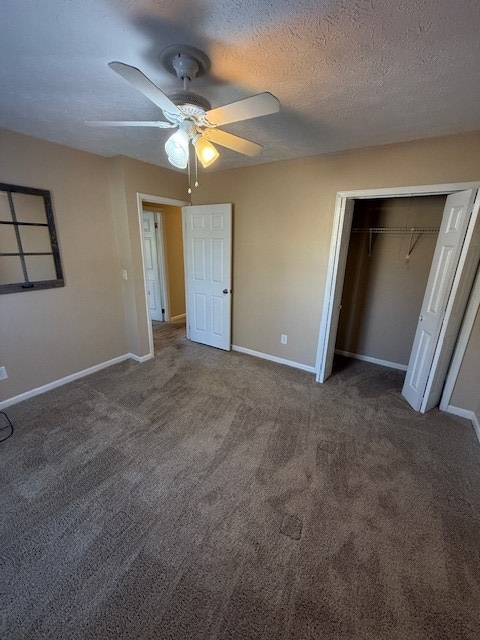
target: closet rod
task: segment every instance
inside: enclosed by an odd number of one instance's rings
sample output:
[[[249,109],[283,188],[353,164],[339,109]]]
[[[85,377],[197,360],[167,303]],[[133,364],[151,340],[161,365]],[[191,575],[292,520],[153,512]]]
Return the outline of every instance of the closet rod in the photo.
[[[352,233],[369,233],[369,241],[368,256],[371,257],[372,251],[372,238],[373,234],[409,235],[410,237],[409,248],[405,258],[407,262],[409,261],[414,248],[418,242],[420,235],[427,234],[439,234],[439,228],[429,227],[413,227],[409,228],[403,227],[371,227],[367,228],[353,228]]]
[[[351,233],[364,233],[387,234],[438,234],[440,228],[430,227],[414,227],[410,228],[406,227],[369,227],[367,228],[353,228]]]

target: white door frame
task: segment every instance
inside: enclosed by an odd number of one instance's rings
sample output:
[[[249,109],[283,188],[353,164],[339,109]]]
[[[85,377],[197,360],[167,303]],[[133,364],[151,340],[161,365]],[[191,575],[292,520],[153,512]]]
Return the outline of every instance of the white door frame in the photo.
[[[181,208],[190,204],[185,201],[147,194],[137,192],[138,225],[139,225],[142,266],[142,272],[146,310],[147,329],[149,338],[149,357],[154,357],[154,348],[152,322],[150,317],[144,260],[143,221],[143,202],[147,202],[160,205],[173,205]],[[162,287],[164,288],[165,304],[165,321],[169,319],[167,276],[164,243],[164,239],[163,216],[160,216],[162,224],[158,226],[158,232],[157,239],[159,242],[158,246],[162,261],[161,268]]]
[[[407,187],[397,187],[337,192],[331,244],[330,249],[322,315],[320,326],[315,369],[317,382],[323,382],[322,373],[327,357],[327,350],[331,332],[337,332],[337,327],[330,324],[333,311],[333,301],[335,294],[335,287],[337,278],[338,252],[342,242],[342,231],[345,227],[345,223],[348,200],[423,196],[434,195],[446,195],[468,189],[480,189],[480,182],[468,182],[466,183],[453,183],[430,185],[422,185]],[[337,286],[343,287],[344,278],[337,282]],[[466,347],[466,341],[461,356],[462,358]],[[350,224],[345,228],[350,229]]]

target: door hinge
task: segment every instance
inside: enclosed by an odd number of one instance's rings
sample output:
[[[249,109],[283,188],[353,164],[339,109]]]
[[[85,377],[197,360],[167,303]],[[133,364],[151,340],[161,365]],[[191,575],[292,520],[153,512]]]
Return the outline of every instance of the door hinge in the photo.
[[[158,229],[158,223],[156,222],[154,223],[155,229]]]
[[[165,314],[165,309],[163,309],[161,310],[162,314]]]

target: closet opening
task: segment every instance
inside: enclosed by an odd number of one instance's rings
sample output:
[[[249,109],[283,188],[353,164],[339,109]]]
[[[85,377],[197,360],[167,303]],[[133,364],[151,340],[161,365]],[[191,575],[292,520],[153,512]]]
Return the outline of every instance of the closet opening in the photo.
[[[400,198],[381,198],[356,200],[354,205],[339,318],[332,375],[348,366],[352,359],[381,365],[398,370],[389,377],[391,382],[401,390],[408,364],[433,258],[446,200],[446,195],[432,195]]]

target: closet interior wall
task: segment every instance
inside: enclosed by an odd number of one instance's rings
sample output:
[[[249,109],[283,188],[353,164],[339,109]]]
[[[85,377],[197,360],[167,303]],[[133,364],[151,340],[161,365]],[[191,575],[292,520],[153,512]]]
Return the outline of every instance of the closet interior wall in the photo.
[[[336,350],[388,362],[406,369],[409,359],[437,239],[437,234],[383,233],[352,232],[354,229],[383,228],[389,229],[408,228],[440,228],[446,196],[425,196],[421,197],[358,200],[355,204],[336,345]]]

